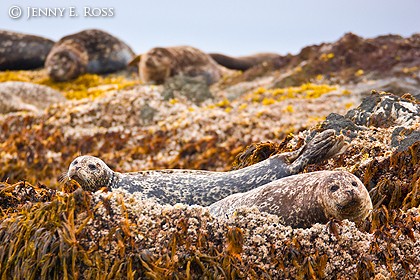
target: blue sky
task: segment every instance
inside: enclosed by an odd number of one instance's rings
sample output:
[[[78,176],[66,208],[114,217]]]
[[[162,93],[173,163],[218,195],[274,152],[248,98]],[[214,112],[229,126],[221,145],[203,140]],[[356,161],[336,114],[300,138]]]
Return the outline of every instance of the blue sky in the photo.
[[[297,53],[302,47],[313,44],[335,41],[345,33],[350,31],[364,37],[370,37],[392,33],[407,36],[420,31],[420,0],[405,0],[399,1],[381,0],[354,0],[350,1],[338,0],[284,0],[261,0],[257,1],[241,0],[183,0],[116,1],[104,0],[61,0],[57,1],[35,0],[0,0],[0,28],[10,30],[40,35],[56,40],[65,35],[89,28],[100,28],[125,40],[138,54],[156,46],[192,45],[208,52],[219,52],[235,55],[244,55],[258,52]],[[67,8],[74,6],[80,17],[44,17],[27,19],[27,8]],[[83,12],[84,8],[113,8],[114,17],[84,17]],[[11,19],[8,14],[9,8],[15,5],[21,7],[23,12],[21,19]]]

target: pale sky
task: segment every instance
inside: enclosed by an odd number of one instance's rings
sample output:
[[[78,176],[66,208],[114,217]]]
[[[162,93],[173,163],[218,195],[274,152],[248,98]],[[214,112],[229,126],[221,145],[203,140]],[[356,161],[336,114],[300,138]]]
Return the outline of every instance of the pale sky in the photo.
[[[420,0],[402,0],[398,1],[382,0],[354,0],[350,1],[338,0],[260,0],[256,1],[244,0],[151,0],[147,1],[99,0],[61,0],[57,1],[35,0],[0,0],[0,29],[29,33],[43,36],[56,40],[63,36],[89,28],[100,28],[122,39],[138,53],[144,52],[153,47],[159,46],[191,45],[208,52],[218,52],[234,55],[244,55],[259,52],[296,53],[302,48],[308,45],[335,41],[347,32],[352,32],[364,37],[373,37],[390,33],[408,36],[420,31]],[[29,7],[36,11],[40,8],[65,8],[64,17],[34,17],[27,19]],[[93,8],[112,8],[114,15],[110,17],[85,17],[83,13],[85,8],[90,9],[91,13]],[[20,19],[11,19],[8,12],[12,6],[19,6],[23,11]],[[70,7],[75,7],[78,17],[69,17]]]

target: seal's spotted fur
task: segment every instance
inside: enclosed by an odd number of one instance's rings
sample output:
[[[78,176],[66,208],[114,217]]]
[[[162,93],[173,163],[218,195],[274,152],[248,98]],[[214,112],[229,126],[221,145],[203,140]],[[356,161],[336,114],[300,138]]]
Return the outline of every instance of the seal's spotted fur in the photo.
[[[372,209],[372,203],[367,190],[361,181],[354,175],[345,171],[319,171],[310,173],[300,174],[277,180],[244,193],[240,193],[234,194],[213,204],[209,207],[211,213],[215,216],[225,217],[233,214],[236,209],[243,207],[256,207],[261,211],[280,216],[285,224],[294,227],[309,227],[315,223],[326,223],[331,217],[339,220],[348,219],[354,221],[359,221],[367,217]]]
[[[164,170],[144,171],[129,173],[121,173],[112,171],[101,159],[90,156],[80,156],[71,163],[68,173],[68,178],[77,181],[84,190],[96,191],[102,187],[106,187],[110,189],[121,188],[131,193],[140,192],[146,197],[154,197],[158,202],[173,204],[177,203],[194,204],[207,206],[234,193],[245,192],[278,179],[298,173],[309,163],[322,160],[341,150],[343,143],[343,136],[336,137],[334,130],[327,130],[316,136],[299,150],[294,152],[275,155],[261,162],[242,169],[228,172],[219,172],[188,170]]]
[[[42,37],[8,31],[0,30],[0,71],[7,70],[17,70],[34,69],[43,67],[46,58],[54,44],[54,42],[48,39]]]
[[[76,78],[80,75],[86,73],[94,73],[98,74],[109,73],[124,69],[134,56],[132,49],[117,38],[103,31],[94,29],[89,29],[70,35],[64,37],[55,44],[48,56],[45,65],[49,75],[54,81],[67,81]]]
[[[217,82],[227,70],[218,64],[207,54],[196,48],[188,46],[178,46],[176,47],[166,47],[168,48],[157,47],[150,50],[141,56],[139,64],[139,75],[142,81],[148,83],[155,83],[160,84],[164,83],[166,79],[177,75],[194,76],[203,76],[208,84],[211,84]]]

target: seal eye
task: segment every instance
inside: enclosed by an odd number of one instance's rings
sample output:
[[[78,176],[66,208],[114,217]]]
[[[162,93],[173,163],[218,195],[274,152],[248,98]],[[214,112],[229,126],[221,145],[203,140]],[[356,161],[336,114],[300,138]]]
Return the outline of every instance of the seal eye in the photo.
[[[337,185],[333,185],[332,187],[331,185],[330,191],[333,192],[337,191],[339,188],[339,186]]]
[[[352,182],[351,184],[355,187],[357,186],[357,182],[353,181]]]
[[[73,165],[79,164],[78,163],[77,159],[76,161],[73,162]]]
[[[88,167],[90,170],[96,170],[96,166],[93,164],[89,164]]]

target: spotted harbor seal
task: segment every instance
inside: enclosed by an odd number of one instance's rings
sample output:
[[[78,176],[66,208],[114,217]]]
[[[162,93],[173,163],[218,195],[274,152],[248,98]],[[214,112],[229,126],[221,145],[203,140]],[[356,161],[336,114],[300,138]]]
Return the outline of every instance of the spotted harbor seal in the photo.
[[[275,180],[300,172],[308,164],[325,159],[338,152],[343,147],[344,143],[342,135],[336,136],[334,130],[327,130],[317,135],[309,142],[300,149],[291,153],[278,154],[258,163],[242,169],[226,172],[219,172],[192,170],[160,170],[125,173],[113,172],[101,159],[90,156],[80,156],[73,160],[68,169],[67,178],[76,181],[85,190],[96,191],[105,186],[110,190],[118,188],[124,189],[131,193],[140,192],[146,197],[153,197],[160,203],[176,204],[175,203],[195,204],[207,206],[234,193],[247,191]]]
[[[26,70],[39,68],[43,67],[46,58],[54,44],[53,41],[42,37],[20,33],[0,30],[0,70]]]
[[[272,53],[258,53],[253,55],[237,57],[233,57],[218,53],[210,53],[209,55],[219,64],[229,69],[245,71],[252,67],[268,61],[272,61],[276,59],[280,59],[282,57],[278,54]]]
[[[45,65],[49,75],[54,81],[67,81],[76,78],[81,74],[88,73],[102,74],[115,72],[124,69],[133,58],[134,53],[129,46],[117,38],[103,31],[94,29],[89,29],[70,35],[64,37],[57,42],[52,49],[47,58]]]
[[[153,48],[139,58],[139,74],[140,78],[143,82],[160,84],[164,83],[167,78],[178,75],[193,76],[203,76],[208,84],[211,84],[218,81],[222,76],[224,72],[228,71],[228,70],[219,65],[207,54],[196,48],[189,46],[178,46],[174,47],[159,47]]]
[[[293,227],[309,227],[316,223],[327,223],[331,217],[339,220],[348,219],[356,222],[366,218],[370,213],[372,209],[372,203],[367,190],[363,184],[357,177],[350,173],[345,171],[319,171],[315,172],[295,175],[277,180],[244,193],[237,193],[223,199],[209,206],[210,213],[215,216],[224,217],[232,215],[237,208],[244,207],[256,207],[261,211],[277,215],[281,218],[285,225],[289,225]]]

